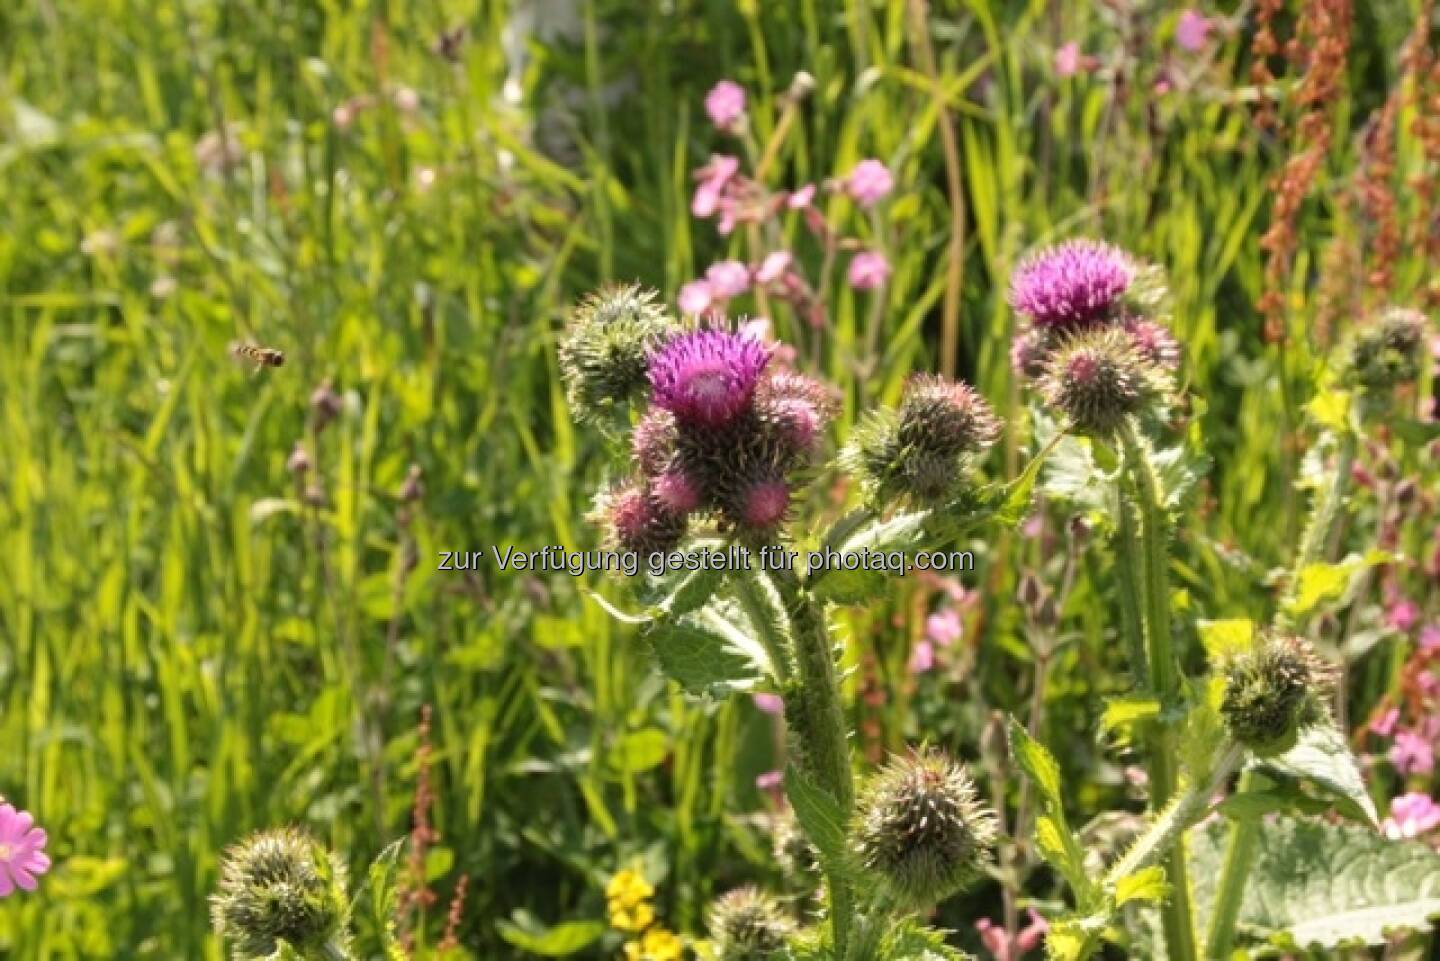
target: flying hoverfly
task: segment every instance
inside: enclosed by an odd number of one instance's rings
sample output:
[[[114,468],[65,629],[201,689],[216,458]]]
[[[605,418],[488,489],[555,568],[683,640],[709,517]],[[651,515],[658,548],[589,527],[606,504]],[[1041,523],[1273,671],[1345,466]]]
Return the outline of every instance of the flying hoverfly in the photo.
[[[230,350],[231,356],[240,362],[249,362],[254,364],[256,372],[265,367],[272,367],[277,368],[283,366],[285,358],[283,352],[277,349],[244,342],[236,342],[231,345]]]

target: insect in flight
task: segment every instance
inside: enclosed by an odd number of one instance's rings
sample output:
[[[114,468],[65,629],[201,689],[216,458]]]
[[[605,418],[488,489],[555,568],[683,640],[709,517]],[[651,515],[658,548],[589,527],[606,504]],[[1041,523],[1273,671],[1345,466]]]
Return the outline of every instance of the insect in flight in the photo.
[[[254,363],[256,372],[265,367],[281,367],[284,363],[284,353],[277,349],[255,345],[250,343],[236,342],[230,346],[230,353],[237,361]]]

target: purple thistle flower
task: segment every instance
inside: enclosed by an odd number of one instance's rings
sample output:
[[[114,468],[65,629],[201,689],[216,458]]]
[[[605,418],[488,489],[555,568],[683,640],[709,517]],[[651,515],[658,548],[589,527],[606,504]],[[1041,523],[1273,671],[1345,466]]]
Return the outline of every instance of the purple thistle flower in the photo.
[[[673,413],[682,423],[708,427],[723,426],[748,407],[759,379],[770,359],[770,352],[766,345],[752,338],[722,330],[707,329],[688,332],[672,339],[651,356],[648,372],[655,404]]]
[[[610,496],[607,509],[612,537],[622,550],[643,554],[673,550],[685,535],[686,523],[683,516],[676,516],[666,511],[653,494],[637,486],[630,486],[616,492]]]
[[[1081,238],[1045,249],[1022,260],[1012,275],[1009,296],[1010,305],[1043,328],[1076,328],[1103,319],[1129,287],[1136,273],[1136,266],[1128,254],[1111,245]]]
[[[676,515],[684,515],[695,509],[701,501],[702,493],[700,486],[690,474],[682,469],[672,468],[659,475],[652,482],[653,493],[657,502],[669,512]]]
[[[1162,325],[1141,317],[1128,317],[1121,323],[1121,327],[1129,336],[1132,343],[1143,357],[1158,368],[1171,371],[1177,370],[1180,363],[1180,345],[1169,329]]]
[[[761,531],[773,529],[781,523],[789,506],[790,490],[783,480],[768,479],[754,482],[742,492],[739,508],[739,519],[745,526]]]

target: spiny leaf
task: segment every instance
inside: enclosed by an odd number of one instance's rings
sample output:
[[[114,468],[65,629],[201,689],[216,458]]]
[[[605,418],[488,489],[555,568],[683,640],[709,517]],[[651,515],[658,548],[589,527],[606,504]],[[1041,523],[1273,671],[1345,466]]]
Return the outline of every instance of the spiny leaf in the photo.
[[[727,604],[712,602],[699,610],[679,618],[668,618],[654,622],[644,635],[665,674],[691,692],[718,694],[752,687],[773,673],[764,647],[743,628],[739,614]]]
[[[1440,913],[1440,856],[1420,843],[1389,840],[1370,830],[1350,825],[1284,818],[1265,826],[1260,834],[1248,884],[1241,904],[1240,927],[1282,944],[1289,939],[1303,947],[1333,949],[1347,944],[1383,944],[1387,930],[1405,928],[1425,930]],[[1191,846],[1196,899],[1203,917],[1212,903],[1229,830],[1222,820],[1193,833]]]
[[[1161,703],[1157,698],[1140,695],[1128,695],[1111,698],[1107,703],[1100,722],[1104,730],[1111,733],[1128,728],[1138,723],[1155,719],[1161,714]]]
[[[856,529],[832,550],[839,555],[899,551],[907,553],[921,544],[930,515],[929,511],[901,512],[888,519],[877,519]],[[834,564],[807,573],[807,579],[815,595],[823,601],[841,604],[855,603],[871,599],[883,591],[887,579],[901,573],[882,570],[848,570]]]
[[[1379,816],[1373,801],[1366,790],[1358,765],[1346,742],[1344,735],[1334,723],[1328,721],[1302,730],[1294,747],[1277,757],[1264,760],[1261,764],[1268,773],[1291,779],[1297,779],[1317,786],[1335,801],[1337,809],[1347,816],[1379,828]]]
[[[847,859],[847,830],[844,813],[838,801],[795,765],[791,764],[786,769],[784,776],[784,788],[798,821],[807,837],[817,850],[823,862],[828,866],[842,865]]]
[[[1146,868],[1117,881],[1115,887],[1115,903],[1118,908],[1132,901],[1140,901],[1161,902],[1167,897],[1171,888],[1166,878],[1164,868],[1158,865]]]

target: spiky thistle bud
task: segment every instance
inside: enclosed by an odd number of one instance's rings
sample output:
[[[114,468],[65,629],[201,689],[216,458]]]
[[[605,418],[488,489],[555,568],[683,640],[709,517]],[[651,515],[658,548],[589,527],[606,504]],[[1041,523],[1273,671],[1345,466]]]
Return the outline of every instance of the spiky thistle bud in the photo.
[[[1159,369],[1170,371],[1178,369],[1181,355],[1179,342],[1167,327],[1145,317],[1133,315],[1123,318],[1119,325],[1145,360]]]
[[[782,478],[762,475],[739,487],[722,506],[722,512],[737,532],[749,540],[764,541],[771,539],[783,524],[789,511],[791,492],[789,486]]]
[[[1052,345],[1052,339],[1044,330],[1027,325],[1017,331],[1012,341],[1009,357],[1012,369],[1022,377],[1033,380],[1042,374]]]
[[[964,767],[936,750],[923,749],[908,756],[894,758],[867,783],[858,800],[851,835],[856,860],[878,878],[898,901],[915,908],[928,907],[958,891],[980,876],[990,858],[997,831],[994,816],[980,803],[973,781]]]
[[[1228,731],[1234,739],[1260,757],[1281,753],[1293,746],[1301,730],[1327,717],[1327,704],[1335,683],[1335,670],[1303,640],[1292,636],[1264,636],[1247,652],[1233,656],[1222,666],[1225,686],[1220,710]]]
[[[757,387],[755,401],[756,417],[781,453],[788,459],[801,463],[809,460],[819,447],[823,430],[833,412],[833,400],[826,388],[812,379],[790,371],[779,370],[770,372]]]
[[[1068,338],[1054,350],[1039,383],[1041,394],[1048,403],[1070,418],[1078,431],[1099,436],[1111,435],[1130,415],[1137,414],[1170,392],[1169,380],[1164,371],[1146,359],[1125,330],[1116,326],[1085,331]]]
[[[1419,375],[1421,348],[1426,326],[1425,314],[1406,308],[1389,308],[1377,321],[1358,332],[1350,342],[1346,374],[1349,380],[1371,391],[1383,391],[1413,380]]]
[[[559,346],[559,363],[572,413],[577,420],[586,420],[617,404],[631,400],[646,389],[649,358],[676,330],[658,302],[656,292],[631,285],[606,288],[584,300],[575,310],[568,331]]]
[[[346,875],[343,862],[299,830],[288,828],[258,832],[230,849],[222,863],[218,890],[211,900],[213,922],[217,932],[229,942],[235,961],[269,958],[284,941],[307,961],[339,961],[350,957],[348,947],[348,902],[345,891]]]
[[[775,956],[785,945],[785,940],[795,929],[794,923],[785,913],[777,901],[752,886],[745,886],[731,891],[719,898],[712,906],[709,918],[709,928],[718,961],[765,961]]]
[[[999,435],[1000,423],[985,400],[968,385],[923,374],[908,381],[898,410],[884,410],[873,413],[854,430],[850,444],[842,455],[842,464],[857,475],[873,499],[905,495],[921,502],[937,502],[953,492],[962,481],[970,458],[988,448]]]
[[[676,548],[684,537],[687,527],[685,515],[671,512],[657,499],[653,491],[639,484],[631,484],[601,495],[597,515],[606,525],[610,539],[619,549],[644,556],[656,552],[667,552]]]
[[[642,416],[632,432],[631,441],[633,457],[640,470],[647,475],[658,475],[667,469],[676,453],[679,437],[677,422],[673,414],[661,408],[652,407]]]
[[[1137,272],[1137,264],[1127,253],[1109,244],[1078,238],[1041,250],[1023,259],[1012,274],[1008,300],[1014,309],[1027,316],[1040,328],[1074,330],[1108,319],[1129,288]]]

